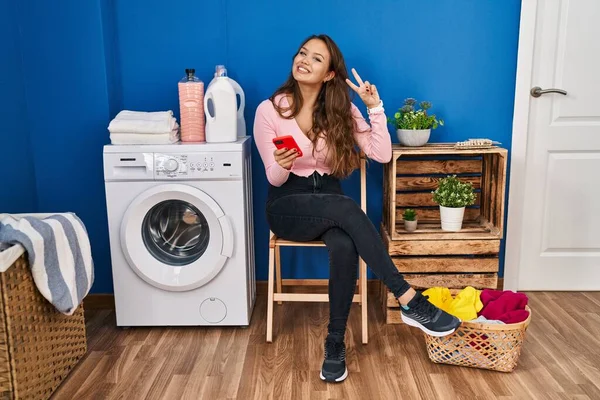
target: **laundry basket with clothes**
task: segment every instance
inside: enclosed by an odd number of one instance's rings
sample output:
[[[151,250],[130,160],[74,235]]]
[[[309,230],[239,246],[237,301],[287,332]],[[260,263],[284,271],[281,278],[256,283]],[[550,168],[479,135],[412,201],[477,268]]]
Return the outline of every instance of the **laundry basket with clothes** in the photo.
[[[531,310],[528,305],[528,297],[522,293],[486,289],[478,290],[469,286],[453,296],[448,288],[434,287],[422,293],[434,304],[464,321],[454,334],[444,337],[436,337],[425,335],[427,350],[430,360],[439,363],[486,369],[504,372],[511,372],[516,368],[524,342],[526,331],[531,320]]]
[[[82,222],[73,213],[57,214],[32,214],[22,215],[0,214],[0,316],[0,398],[48,399],[79,361],[87,352],[85,321],[82,301],[89,291],[94,279],[93,265],[88,237]]]

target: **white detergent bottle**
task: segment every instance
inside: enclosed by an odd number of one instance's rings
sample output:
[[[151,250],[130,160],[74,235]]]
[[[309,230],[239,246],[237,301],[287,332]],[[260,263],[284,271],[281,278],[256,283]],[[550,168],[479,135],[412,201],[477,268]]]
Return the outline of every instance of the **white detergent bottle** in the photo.
[[[236,93],[240,98],[240,103],[237,109],[237,134],[238,138],[246,136],[246,126],[244,117],[245,97],[244,92],[240,85],[233,79],[229,78],[230,82],[232,85]],[[236,106],[237,104],[237,95],[236,97]]]
[[[226,74],[226,70],[224,67],[218,70],[218,74],[209,85],[204,96],[204,107],[206,118],[206,124],[205,131],[207,143],[226,142],[235,142],[237,139],[237,102],[236,93]]]
[[[229,81],[233,87],[236,93],[239,97],[239,105],[237,108],[237,137],[246,137],[246,125],[244,117],[245,101],[245,96],[244,92],[242,88],[236,81],[227,76],[225,65],[216,65],[215,72],[213,80],[209,83],[208,88],[215,81],[217,77],[226,76]]]

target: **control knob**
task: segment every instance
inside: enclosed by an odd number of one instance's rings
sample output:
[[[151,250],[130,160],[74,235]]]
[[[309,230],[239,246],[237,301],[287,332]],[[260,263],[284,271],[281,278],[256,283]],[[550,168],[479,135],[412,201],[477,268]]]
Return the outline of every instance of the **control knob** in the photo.
[[[170,172],[173,172],[177,170],[178,168],[178,164],[177,160],[173,159],[169,159],[165,164],[165,169]]]

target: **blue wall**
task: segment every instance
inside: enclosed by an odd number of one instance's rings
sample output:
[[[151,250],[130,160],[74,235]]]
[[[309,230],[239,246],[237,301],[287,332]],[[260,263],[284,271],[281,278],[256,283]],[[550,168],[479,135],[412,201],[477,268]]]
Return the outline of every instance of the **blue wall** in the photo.
[[[328,33],[342,48],[348,67],[355,67],[363,77],[377,84],[389,115],[408,97],[432,101],[435,112],[445,120],[447,125],[433,132],[431,141],[453,141],[476,137],[489,137],[510,148],[520,1],[485,2],[448,0],[430,1],[379,1],[366,8],[363,1],[327,2],[309,0],[302,3],[302,13],[294,3],[221,0],[192,4],[182,1],[68,1],[50,5],[40,1],[19,2],[18,21],[22,31],[20,40],[27,105],[19,108],[22,121],[26,109],[36,176],[24,169],[18,172],[26,186],[36,186],[38,211],[74,210],[84,219],[91,236],[97,270],[93,292],[112,292],[101,157],[102,145],[108,142],[107,123],[121,108],[150,111],[173,109],[178,116],[177,83],[186,68],[195,68],[200,78],[209,82],[216,64],[226,64],[230,75],[243,86],[246,96],[246,120],[250,134],[256,107],[288,76],[292,55],[303,38],[312,33]],[[266,279],[268,227],[263,216],[267,184],[262,163],[254,150],[254,188],[257,279]],[[285,272],[291,277],[326,277],[328,273],[326,250],[289,250],[284,253]],[[368,180],[368,213],[378,226],[381,216],[382,166],[371,165]],[[348,193],[358,199],[358,175],[343,184]],[[21,68],[17,60],[1,70],[15,76]],[[19,83],[12,82],[15,91],[19,92]],[[23,205],[30,191],[23,192]]]
[[[13,18],[18,21],[20,34],[19,48],[22,56],[22,66],[18,67],[23,72],[28,115],[19,122],[27,125],[31,144],[30,151],[35,171],[35,184],[29,186],[27,192],[36,193],[36,204],[19,205],[19,212],[56,212],[73,211],[82,218],[89,231],[96,268],[97,279],[93,289],[97,292],[107,292],[112,290],[102,169],[102,145],[107,142],[106,128],[109,118],[109,109],[103,30],[100,1],[86,1],[68,0],[59,3],[40,1],[19,1]],[[15,168],[15,177],[23,174]],[[5,132],[2,137],[11,135]]]
[[[30,212],[36,208],[35,182],[29,133],[27,126],[27,110],[23,83],[22,56],[18,45],[19,41],[19,33],[16,16],[16,2],[4,2],[0,3],[0,68],[0,111],[1,121],[0,135],[1,163],[4,167],[0,187],[0,213],[5,212],[15,213],[24,212]]]

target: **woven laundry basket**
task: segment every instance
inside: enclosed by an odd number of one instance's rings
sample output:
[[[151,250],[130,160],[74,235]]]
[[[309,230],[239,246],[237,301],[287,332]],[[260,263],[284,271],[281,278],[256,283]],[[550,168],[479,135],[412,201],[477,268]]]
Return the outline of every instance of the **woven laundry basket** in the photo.
[[[71,317],[60,313],[40,294],[32,278],[26,254],[21,254],[5,271],[0,273],[0,399],[48,399],[87,351],[86,331],[82,304]]]
[[[433,337],[425,334],[428,355],[432,362],[438,363],[493,370],[503,372],[512,372],[517,365],[525,338],[526,331],[531,319],[531,309],[526,306],[529,316],[524,322],[513,324],[490,324],[463,322],[454,334],[444,337]]]

